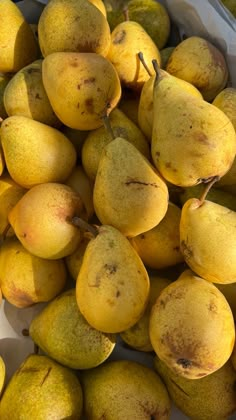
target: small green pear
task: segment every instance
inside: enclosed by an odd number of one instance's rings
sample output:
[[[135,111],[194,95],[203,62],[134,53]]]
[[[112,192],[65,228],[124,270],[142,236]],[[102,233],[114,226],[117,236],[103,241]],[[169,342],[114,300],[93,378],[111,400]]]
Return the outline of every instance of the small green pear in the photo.
[[[68,368],[62,366],[46,356],[38,355],[29,355],[23,362],[13,375],[5,390],[0,403],[0,416],[1,420],[17,420],[21,419],[28,420],[43,420],[51,418],[58,419],[80,419],[82,415],[83,403],[83,395],[80,383],[74,372]]]
[[[46,354],[61,364],[74,369],[90,369],[104,362],[112,352],[115,346],[116,338],[114,334],[106,334],[93,328],[85,319],[79,310],[76,300],[75,288],[65,292],[49,303],[31,322],[29,332],[32,339]]]

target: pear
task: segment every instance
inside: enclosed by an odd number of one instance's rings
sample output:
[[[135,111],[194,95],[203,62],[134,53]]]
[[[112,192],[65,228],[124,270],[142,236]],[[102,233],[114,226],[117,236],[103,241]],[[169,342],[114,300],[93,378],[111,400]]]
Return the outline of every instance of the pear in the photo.
[[[78,245],[81,239],[81,235],[80,230],[71,223],[74,216],[83,216],[83,205],[80,196],[69,187],[63,184],[57,183],[44,183],[31,188],[24,195],[11,210],[8,217],[9,221],[22,245],[32,254],[42,258],[51,259],[60,259],[74,252]]]
[[[61,364],[74,369],[90,369],[104,362],[109,356],[114,348],[116,342],[116,338],[114,334],[106,334],[93,328],[84,318],[78,308],[74,289],[70,289],[59,296],[48,304],[31,322],[29,332],[32,339],[46,354]],[[48,327],[50,324],[50,330]]]
[[[236,8],[235,1],[233,0],[221,0],[225,7],[231,12],[234,17],[236,17]]]
[[[174,50],[175,48],[174,46],[171,46],[163,48],[160,50],[161,59],[162,69],[166,70],[166,66],[169,59],[169,58]]]
[[[110,134],[105,127],[101,127],[91,131],[88,135],[82,147],[82,163],[85,170],[90,179],[94,181],[95,180],[100,160],[104,147],[112,141]],[[150,152],[148,143],[140,129],[120,110],[116,108],[110,114],[109,118],[111,127],[115,137],[121,137],[126,139],[138,149],[146,158],[150,158]]]
[[[165,179],[175,185],[184,186],[190,186],[195,185],[201,182],[206,182],[213,177],[217,176],[222,177],[230,168],[234,160],[236,149],[236,134],[233,125],[227,116],[219,109],[200,98],[193,96],[186,91],[170,77],[165,77],[157,70],[157,77],[154,86],[154,110],[153,108],[154,115],[152,137],[151,151],[154,164]]]
[[[84,396],[84,410],[86,418],[96,420],[100,419],[105,415],[107,420],[142,419],[156,419],[165,420],[169,419],[170,413],[170,400],[165,387],[159,376],[150,368],[130,360],[119,360],[115,361],[106,362],[102,365],[94,369],[82,372],[81,380]]]
[[[105,147],[99,162],[98,170],[95,182],[93,195],[95,212],[102,224],[110,224],[120,230],[124,235],[132,237],[151,229],[159,223],[164,217],[166,213],[168,205],[168,189],[165,183],[153,167],[133,145],[121,137],[118,137]]]
[[[40,16],[38,24],[38,32],[40,48],[44,57],[56,52],[85,52],[96,53],[106,57],[109,49],[111,37],[109,25],[103,13],[94,5],[90,1],[78,0],[51,0],[45,7]]]
[[[206,101],[212,101],[219,92],[224,89],[228,80],[228,68],[224,57],[220,50],[217,48],[210,42],[203,38],[196,36],[192,36],[180,42],[172,53],[167,64],[166,69],[170,74],[185,80],[191,83],[199,89]]]
[[[229,305],[223,294],[211,283],[197,276],[189,270],[187,272],[163,290],[153,306],[150,318],[149,331],[151,343],[157,355],[171,370],[185,378],[196,379],[209,375],[222,367],[230,357],[232,352],[235,340],[235,334],[234,319]]]
[[[42,80],[42,60],[37,60],[22,69],[15,74],[9,82],[4,92],[4,104],[8,116],[17,115],[28,117],[48,125],[57,127],[61,125],[61,123],[55,115],[52,108],[45,91]]]
[[[169,203],[167,211],[163,219],[152,229],[132,238],[131,239],[131,243],[137,251],[146,267],[147,266],[154,269],[161,269],[167,267],[172,266],[184,261],[183,256],[180,251],[180,242],[179,227],[181,214],[181,210],[177,206],[172,203]]]
[[[231,121],[236,131],[236,89],[231,87],[230,87],[223,89],[214,99],[212,103],[214,105],[223,111],[228,117]]]
[[[0,395],[1,397],[4,389],[6,377],[6,368],[5,363],[2,357],[0,355]]]
[[[226,191],[225,187],[231,187],[232,185],[232,192],[235,191],[236,177],[236,158],[235,158],[232,164],[232,165],[225,175],[216,183],[216,187],[222,188]],[[230,191],[230,190],[231,189],[227,190]]]
[[[1,126],[0,135],[7,168],[13,180],[24,188],[30,188],[38,184],[50,182],[64,182],[71,173],[76,163],[76,152],[74,147],[70,141],[59,131],[54,128],[47,125],[23,116],[11,116],[4,120]]]
[[[66,257],[65,260],[67,268],[73,280],[76,282],[79,273],[83,260],[84,254],[88,244],[92,237],[87,231],[86,233],[84,233],[80,242],[78,246],[74,252]]]
[[[8,214],[18,201],[22,198],[26,191],[25,189],[13,181],[9,174],[5,173],[5,174],[1,176],[0,181],[0,235],[4,233],[7,228],[9,224],[8,219]],[[7,236],[12,236],[14,233],[12,229],[8,229]]]
[[[102,14],[106,17],[107,17],[106,7],[105,6],[103,1],[101,0],[89,0],[90,4],[91,3],[99,9]]]
[[[235,197],[231,194],[229,193],[216,188],[211,188],[207,195],[208,202],[209,201],[211,201],[217,203],[230,209],[234,211],[236,211],[236,204]],[[204,192],[206,188],[204,184],[198,184],[198,185],[191,187],[187,187],[182,189],[179,194],[180,201],[182,205],[189,199],[192,198],[200,198]]]
[[[166,386],[172,400],[181,411],[190,418],[194,420],[217,420],[228,419],[236,410],[236,391],[235,389],[236,373],[230,359],[225,365],[215,372],[207,376],[196,381],[178,375],[170,369],[157,357],[154,358],[154,365],[156,370],[163,380]]]
[[[103,126],[102,118],[107,114],[118,104],[121,94],[121,90],[120,81],[115,67],[105,58],[98,54],[92,53],[79,53],[60,52],[51,54],[44,59],[42,70],[44,86],[53,109],[57,116],[65,125],[78,130],[91,130]]]
[[[208,200],[202,201],[194,198],[189,200],[183,205],[180,224],[180,245],[185,261],[194,272],[210,282],[226,284],[236,282],[236,212],[218,204]]]
[[[146,307],[149,295],[149,278],[145,268],[140,258],[129,242],[127,238],[115,228],[107,225],[103,225],[98,228],[98,233],[96,237],[90,240],[85,251],[81,267],[78,276],[76,284],[76,296],[78,305],[81,312],[87,321],[92,327],[104,332],[111,333],[115,333],[120,332],[134,325],[142,315]]]
[[[8,115],[5,108],[4,101],[4,94],[6,87],[8,84],[11,78],[9,74],[0,74],[0,117],[3,119],[7,118]]]
[[[13,305],[19,308],[27,307],[39,302],[46,302],[52,299],[62,291],[65,285],[67,276],[65,264],[63,260],[49,260],[40,258],[32,255],[25,249],[16,237],[5,240],[0,248],[0,286],[4,297]]]
[[[161,64],[160,52],[151,38],[139,23],[132,21],[125,21],[116,26],[111,35],[111,44],[108,55],[107,57],[115,67],[117,71],[122,84],[122,85],[130,88],[136,91],[141,91],[143,85],[149,78],[149,76],[141,64],[138,58],[138,53],[141,51],[145,51],[145,59],[148,65],[151,69],[151,63],[152,59],[156,59],[159,65]],[[151,71],[154,74],[153,68]]]
[[[5,391],[0,403],[0,416],[1,420],[17,420],[21,419],[30,420],[34,419],[43,420],[51,418],[58,419],[80,419],[82,414],[83,402],[83,398],[82,389],[79,381],[74,372],[67,368],[62,366],[46,356],[33,354],[28,356],[13,375]]]
[[[172,282],[169,279],[155,275],[150,275],[150,292],[148,304],[144,313],[135,325],[128,329],[120,333],[122,340],[131,347],[139,351],[150,352],[154,350],[150,341],[149,332],[149,322],[151,310],[153,305],[163,289],[168,286]]]
[[[11,0],[1,0],[0,5],[1,26],[0,43],[0,72],[5,73],[14,73],[38,58],[38,46],[31,29],[20,10]]]

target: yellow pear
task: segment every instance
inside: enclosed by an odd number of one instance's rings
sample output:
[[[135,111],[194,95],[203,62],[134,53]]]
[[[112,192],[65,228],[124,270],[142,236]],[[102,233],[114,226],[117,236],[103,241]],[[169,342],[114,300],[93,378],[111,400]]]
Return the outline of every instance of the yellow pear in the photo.
[[[192,198],[185,203],[182,210],[180,225],[180,243],[181,251],[187,264],[197,274],[210,282],[227,284],[236,282],[236,212],[232,211],[225,207],[211,201],[206,200],[202,202],[200,200]]]
[[[47,125],[23,116],[13,116],[5,119],[1,126],[0,135],[7,168],[13,180],[25,188],[30,188],[35,185],[50,182],[62,182],[66,180],[71,173],[76,163],[76,152],[74,147],[70,141],[59,131]]]
[[[154,42],[139,23],[132,21],[125,21],[116,26],[111,35],[111,46],[107,57],[115,67],[117,71],[122,84],[123,85],[137,91],[141,91],[143,85],[149,78],[149,76],[137,57],[140,51],[145,51],[145,59],[153,75],[154,73],[151,65],[152,59],[156,59],[159,65],[161,64],[160,52]]]
[[[20,10],[11,0],[1,0],[0,5],[1,26],[0,41],[0,72],[5,73],[12,73],[16,72],[25,66],[38,58],[38,46],[31,29]]]
[[[93,195],[95,212],[99,220],[104,224],[109,224],[117,228],[126,236],[136,236],[156,226],[164,217],[166,213],[168,205],[168,189],[165,183],[147,159],[129,142],[121,137],[117,137],[104,148],[99,164],[95,182]]]
[[[20,199],[25,194],[26,190],[22,187],[13,181],[11,177],[7,174],[2,175],[0,179],[0,235],[4,233],[7,228],[9,224],[8,219],[8,215],[11,210]],[[8,229],[7,236],[12,236],[14,233],[12,229]]]
[[[8,84],[11,78],[9,74],[0,74],[0,118],[5,119],[8,115],[5,108],[4,101],[4,94],[6,87]]]
[[[9,221],[22,245],[32,254],[42,258],[51,259],[60,259],[74,252],[78,245],[81,239],[80,230],[71,223],[73,217],[83,215],[83,205],[80,196],[69,187],[63,184],[57,183],[45,183],[33,187],[25,193],[9,213]]]
[[[236,89],[231,87],[222,90],[214,99],[212,103],[214,105],[223,111],[228,117],[231,121],[236,131]]]
[[[86,233],[84,233],[80,242],[78,246],[74,252],[66,257],[65,259],[66,265],[70,274],[74,281],[76,281],[82,264],[85,251],[89,242],[91,238],[87,231]]]
[[[172,400],[175,404],[185,415],[194,420],[218,420],[227,419],[236,412],[236,393],[235,389],[236,373],[230,360],[222,367],[218,370],[210,375],[199,379],[196,381],[178,375],[170,369],[157,357],[154,358],[154,365],[156,370],[163,380],[166,386]]]
[[[93,216],[94,212],[93,199],[93,185],[92,183],[86,174],[82,166],[78,164],[72,171],[70,175],[67,179],[65,183],[67,185],[70,187],[79,194],[83,202],[84,206],[86,210],[88,219],[89,219]]]
[[[88,135],[82,147],[82,163],[85,170],[90,179],[94,181],[95,180],[100,160],[104,147],[112,141],[111,135],[104,126],[99,128],[91,131]],[[150,154],[149,145],[140,129],[119,109],[115,108],[110,114],[109,119],[115,137],[121,137],[126,139],[138,149],[146,158],[150,159]]]
[[[92,53],[79,53],[59,52],[48,55],[43,61],[43,83],[53,109],[57,116],[65,125],[78,130],[91,130],[103,126],[102,118],[108,113],[117,105],[121,95],[121,90],[120,81],[115,67],[105,58],[98,54]]]
[[[67,275],[64,261],[62,259],[58,260],[49,260],[37,257],[29,253],[18,240],[16,237],[5,240],[0,248],[0,286],[4,297],[13,305],[20,308],[27,307],[39,302],[46,302],[50,300],[60,293],[65,285]]]
[[[150,352],[154,350],[150,341],[149,332],[149,322],[151,310],[157,298],[160,294],[163,289],[168,286],[171,282],[169,279],[161,277],[157,275],[150,275],[150,292],[148,304],[144,313],[135,325],[124,331],[120,333],[121,338],[131,347],[139,351]]]
[[[90,1],[78,0],[51,0],[46,6],[40,16],[38,24],[38,32],[40,48],[44,57],[56,52],[79,52],[96,53],[106,57],[109,49],[111,37],[109,25],[103,13],[94,5]]]
[[[81,267],[78,276],[76,284],[76,296],[78,305],[82,314],[91,326],[101,331],[109,333],[116,333],[124,330],[134,325],[141,316],[146,307],[149,295],[149,278],[145,268],[140,258],[125,236],[116,229],[107,225],[102,225],[98,230],[97,236],[89,242],[85,251]]]
[[[42,80],[42,60],[37,60],[17,72],[12,78],[5,89],[4,94],[4,104],[8,116],[18,115],[27,117],[51,126],[60,126],[61,123],[55,115],[52,108],[45,91]]]
[[[213,177],[217,176],[222,177],[229,169],[233,163],[236,152],[236,134],[233,125],[227,116],[219,109],[213,105],[185,91],[173,78],[163,76],[157,68],[157,77],[154,86],[153,100],[154,102],[154,114],[151,149],[153,161],[158,170],[166,180],[175,185],[184,186],[190,186],[195,185],[201,182],[206,182]]]
[[[186,274],[179,278],[168,286],[163,290],[153,306],[150,318],[149,331],[151,343],[158,357],[172,370],[177,374],[190,379],[197,379],[209,375],[222,367],[230,357],[234,346],[235,338],[235,334],[234,319],[229,305],[223,294],[211,283],[197,276],[189,270]]]
[[[152,229],[132,238],[131,239],[131,243],[137,251],[146,267],[147,266],[154,269],[160,269],[178,264],[184,260],[182,253],[180,251],[180,242],[179,227],[181,214],[181,210],[177,206],[172,203],[169,203],[167,211],[163,219]]]
[[[179,43],[174,50],[169,58],[166,68],[167,72],[181,79],[183,79],[191,83],[199,89],[205,100],[209,101],[213,100],[218,93],[225,87],[228,79],[228,71],[226,62],[224,57],[220,50],[217,48],[210,42],[203,38],[196,36],[191,36]]]
[[[86,418],[95,420],[102,419],[105,415],[107,420],[142,419],[152,419],[167,420],[170,416],[170,400],[166,389],[159,376],[152,369],[134,361],[128,360],[118,360],[106,362],[102,365],[92,369],[82,372],[81,381],[84,394],[84,410]]]
[[[30,335],[34,342],[49,356],[63,365],[75,369],[90,369],[104,362],[112,352],[115,346],[116,338],[115,334],[106,334],[93,328],[84,318],[78,308],[75,293],[75,289],[70,289],[51,301],[31,322],[29,330]]]

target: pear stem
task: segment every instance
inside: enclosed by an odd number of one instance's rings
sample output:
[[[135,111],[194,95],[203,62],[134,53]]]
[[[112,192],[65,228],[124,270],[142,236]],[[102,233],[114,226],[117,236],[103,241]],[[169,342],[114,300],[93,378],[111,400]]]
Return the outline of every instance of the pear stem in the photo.
[[[152,62],[154,70],[156,74],[156,80],[158,80],[161,76],[160,68],[156,59],[153,59]]]
[[[129,21],[130,20],[129,17],[129,13],[128,6],[126,6],[125,8],[124,6],[123,12],[123,16],[124,14],[125,21]]]
[[[108,115],[107,114],[102,117],[103,123],[112,140],[114,140],[116,138],[114,134],[113,130],[111,126],[110,120]]]
[[[146,63],[144,59],[143,53],[141,52],[139,52],[138,55],[138,57],[143,66],[151,78],[152,74]]]
[[[95,237],[97,236],[99,232],[98,233],[98,228],[94,227],[96,226],[91,225],[82,219],[76,216],[74,216],[70,221],[74,226],[86,231],[88,231]]]
[[[215,182],[219,181],[220,177],[218,176],[214,176],[211,181],[207,183],[206,187],[203,192],[199,200],[200,202],[200,207],[204,202],[208,193],[214,184]]]

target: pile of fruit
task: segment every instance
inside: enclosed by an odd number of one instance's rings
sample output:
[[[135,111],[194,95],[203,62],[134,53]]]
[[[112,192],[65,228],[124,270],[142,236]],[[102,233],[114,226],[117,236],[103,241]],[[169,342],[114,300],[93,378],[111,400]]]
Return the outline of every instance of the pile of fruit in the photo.
[[[235,342],[236,286],[236,89],[230,86],[229,72],[223,53],[209,41],[194,35],[171,46],[172,22],[164,6],[153,0],[110,1],[94,0],[51,0],[44,8],[37,25],[29,25],[12,0],[0,0],[0,256],[0,288],[2,296],[13,307],[26,308],[43,302],[47,303],[30,324],[27,333],[35,344],[35,353],[29,355],[6,384],[5,372],[8,368],[0,357],[0,420],[86,419],[91,420],[169,419],[173,403],[190,419],[226,419],[236,412],[236,347]],[[118,342],[132,351],[138,351],[152,358],[152,367],[130,360],[110,360]]]

